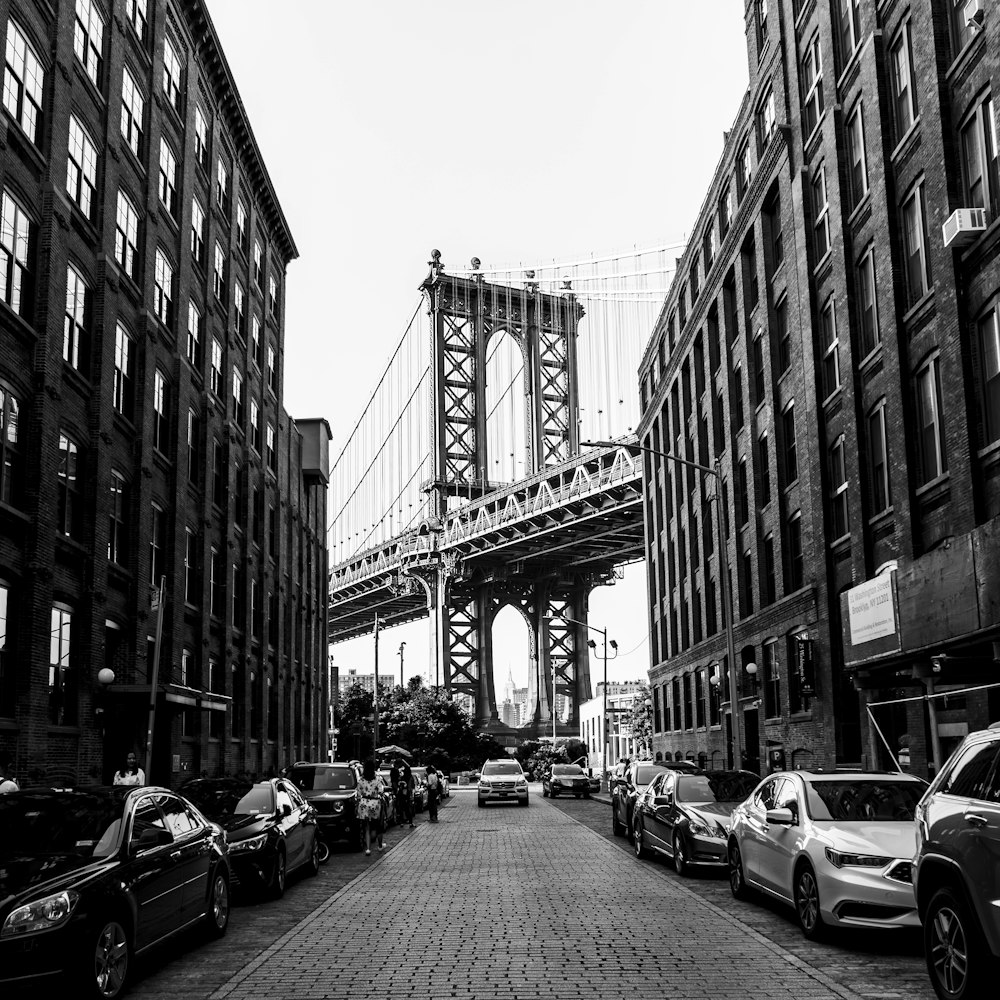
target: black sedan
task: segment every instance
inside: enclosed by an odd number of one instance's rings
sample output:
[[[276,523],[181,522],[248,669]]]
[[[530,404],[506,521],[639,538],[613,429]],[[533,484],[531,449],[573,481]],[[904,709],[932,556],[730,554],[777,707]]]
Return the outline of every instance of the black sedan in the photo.
[[[722,868],[727,866],[727,840],[732,813],[753,791],[761,779],[751,771],[712,770],[692,773],[666,770],[654,779],[636,801],[632,826],[632,834],[636,855],[641,858],[649,851],[670,857],[678,874],[690,874],[691,866],[710,866]]]
[[[334,762],[330,763],[297,763],[289,769],[287,777],[303,797],[316,811],[319,834],[326,848],[336,840],[345,840],[351,850],[360,850],[363,846],[361,828],[357,815],[357,796],[358,772],[348,763]]]
[[[591,789],[589,778],[578,764],[553,764],[550,770],[546,771],[542,779],[543,797],[556,797],[561,794],[572,795],[578,798],[585,796],[589,798]]]
[[[240,885],[252,885],[277,898],[284,894],[288,875],[304,867],[310,876],[319,872],[319,846],[315,810],[303,800],[296,788],[280,777],[255,783],[237,778],[206,778],[189,781],[180,789],[207,816],[226,831],[232,869]]]
[[[161,787],[94,788],[77,790],[31,790],[0,796],[0,986],[46,983],[52,977],[67,975],[72,985],[68,995],[114,999],[127,987],[135,956],[187,928],[200,924],[211,938],[225,934],[229,919],[229,868],[225,833],[182,797]]]

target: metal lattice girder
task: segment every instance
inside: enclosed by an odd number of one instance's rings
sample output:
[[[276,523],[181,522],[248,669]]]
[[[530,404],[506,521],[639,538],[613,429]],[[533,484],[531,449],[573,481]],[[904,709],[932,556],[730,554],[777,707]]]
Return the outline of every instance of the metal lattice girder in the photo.
[[[449,602],[449,620],[448,625],[450,660],[446,685],[453,691],[469,695],[478,700],[480,685],[481,659],[480,636],[480,610],[476,595],[461,596],[453,594]]]

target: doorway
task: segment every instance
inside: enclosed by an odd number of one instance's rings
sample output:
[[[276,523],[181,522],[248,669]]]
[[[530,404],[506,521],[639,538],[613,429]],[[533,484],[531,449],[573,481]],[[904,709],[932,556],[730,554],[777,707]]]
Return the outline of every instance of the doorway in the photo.
[[[744,759],[741,766],[758,774],[760,773],[760,750],[759,713],[757,708],[749,708],[744,711],[745,746],[743,754]]]

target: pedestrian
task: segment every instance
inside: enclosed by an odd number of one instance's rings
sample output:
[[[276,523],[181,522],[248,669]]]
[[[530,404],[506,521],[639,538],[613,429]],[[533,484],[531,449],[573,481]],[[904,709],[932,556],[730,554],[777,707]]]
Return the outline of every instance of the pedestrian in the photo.
[[[138,766],[136,752],[130,751],[127,755],[125,767],[115,773],[113,780],[113,785],[136,786],[146,785],[146,779],[145,774],[142,768]]]
[[[12,793],[19,791],[19,785],[13,776],[12,761],[11,755],[6,751],[0,754],[0,794]]]
[[[414,814],[413,797],[415,785],[415,780],[409,766],[402,758],[398,758],[396,762],[399,771],[399,775],[396,788],[396,811],[398,816],[407,820],[410,828],[414,827]]]
[[[438,823],[438,804],[440,796],[441,786],[440,778],[436,769],[433,765],[428,765],[426,772],[426,777],[428,789],[428,803],[429,819],[431,823]]]
[[[358,783],[358,809],[357,814],[363,826],[365,845],[365,855],[369,857],[373,832],[377,839],[378,851],[383,849],[382,811],[383,805],[384,782],[375,767],[375,760],[371,758],[365,761],[362,776]]]

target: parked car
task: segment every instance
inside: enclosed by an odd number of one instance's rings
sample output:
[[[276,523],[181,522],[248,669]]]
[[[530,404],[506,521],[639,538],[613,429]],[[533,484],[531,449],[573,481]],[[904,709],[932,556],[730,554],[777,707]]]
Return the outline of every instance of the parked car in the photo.
[[[590,796],[590,784],[587,776],[578,764],[553,764],[551,768],[544,773],[542,779],[543,797],[556,797],[560,794],[572,794],[577,798]]]
[[[734,811],[728,846],[731,892],[737,898],[746,898],[750,889],[758,889],[792,906],[804,935],[815,939],[831,926],[890,928],[919,926],[912,882],[912,865],[916,844],[915,809],[927,785],[917,777],[905,774],[794,771],[774,774],[764,779],[749,798]]]
[[[503,759],[487,760],[482,767],[478,784],[477,803],[479,807],[484,807],[489,801],[515,801],[521,806],[527,807],[529,803],[527,781],[520,764],[516,759]]]
[[[39,982],[47,995],[55,995],[49,981],[60,974],[70,977],[74,996],[90,996],[113,1000],[128,988],[135,958],[158,943],[198,923],[206,937],[219,937],[227,931],[230,908],[230,874],[225,833],[182,797],[162,787],[135,786],[73,790],[31,790],[0,796],[0,984]]]
[[[637,857],[643,857],[647,850],[670,857],[679,876],[689,874],[692,866],[727,866],[727,841],[732,813],[754,790],[761,778],[755,772],[716,770],[693,773],[664,768],[637,798],[632,822],[633,840]]]
[[[926,962],[932,985],[941,1000],[968,1000],[993,994],[1000,965],[1000,793],[1000,722],[987,729],[967,736],[923,795],[916,811],[917,827],[914,884],[918,912],[923,924]]]
[[[624,833],[632,840],[632,818],[637,795],[641,793],[654,777],[666,769],[662,762],[643,761],[629,763],[616,778],[611,791],[612,831],[617,837]]]
[[[336,841],[345,841],[351,850],[360,850],[362,845],[361,825],[357,817],[357,797],[358,773],[350,763],[321,763],[297,764],[288,771],[288,778],[308,803],[316,810],[319,835],[326,846]]]
[[[233,873],[240,884],[259,888],[276,898],[283,895],[289,875],[301,868],[311,875],[319,874],[320,844],[317,835],[316,810],[304,800],[295,786],[281,777],[255,783],[237,778],[196,778],[185,783],[180,790],[206,816],[224,829],[229,847],[230,862]]]
[[[600,775],[595,775],[589,772],[588,779],[589,790],[591,794],[600,792],[601,788],[601,779]]]

